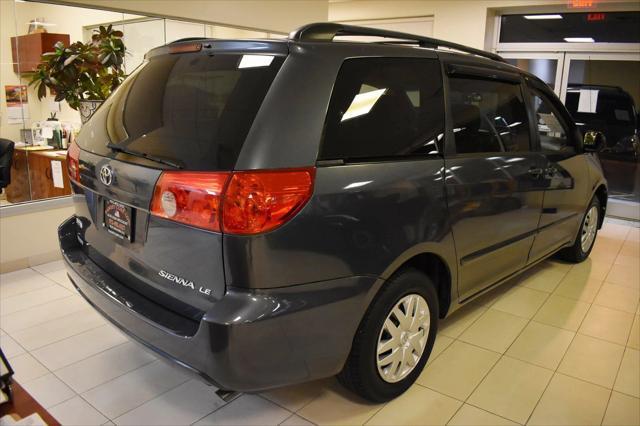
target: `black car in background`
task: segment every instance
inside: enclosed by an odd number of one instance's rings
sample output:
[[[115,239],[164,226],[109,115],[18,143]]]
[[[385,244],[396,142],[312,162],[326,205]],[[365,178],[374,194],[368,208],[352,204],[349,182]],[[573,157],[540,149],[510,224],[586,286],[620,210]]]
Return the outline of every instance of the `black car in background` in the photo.
[[[221,389],[250,392],[336,375],[343,384],[371,401],[385,401],[404,393],[422,371],[433,347],[440,318],[554,254],[574,263],[589,257],[607,208],[607,185],[596,155],[599,138],[587,131],[584,139],[567,110],[543,81],[508,64],[498,55],[432,38],[323,22],[299,28],[286,40],[184,40],[151,50],[143,63],[94,114],[69,150],[69,169],[76,212],[57,231],[69,276],[78,290],[98,311],[138,342]],[[356,35],[387,38],[385,43],[335,42],[333,38]]]
[[[605,145],[598,155],[609,183],[611,194],[620,197],[634,199],[639,202],[637,190],[640,185],[640,175],[637,164],[640,159],[640,117],[633,98],[628,92],[617,86],[595,85],[573,85],[568,86],[565,105],[581,130],[595,130],[601,132],[605,137]],[[581,103],[581,97],[591,97],[592,103],[587,98]]]

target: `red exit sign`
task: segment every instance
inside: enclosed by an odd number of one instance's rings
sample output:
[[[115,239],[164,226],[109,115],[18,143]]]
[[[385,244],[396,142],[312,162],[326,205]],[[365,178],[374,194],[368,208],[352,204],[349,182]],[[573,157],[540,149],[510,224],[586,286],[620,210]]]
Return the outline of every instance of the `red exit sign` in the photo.
[[[587,21],[592,22],[604,21],[605,19],[605,13],[590,13],[588,14],[587,15]]]
[[[595,0],[569,0],[569,7],[574,8],[589,8],[594,6],[596,2]]]

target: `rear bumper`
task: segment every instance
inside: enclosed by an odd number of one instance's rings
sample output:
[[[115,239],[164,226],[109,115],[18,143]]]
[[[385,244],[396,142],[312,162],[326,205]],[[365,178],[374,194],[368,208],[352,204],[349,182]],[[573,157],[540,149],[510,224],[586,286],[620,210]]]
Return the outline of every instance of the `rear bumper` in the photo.
[[[224,296],[207,312],[199,323],[183,318],[128,288],[124,283],[117,281],[85,255],[77,238],[77,225],[74,216],[63,223],[58,230],[61,247],[69,277],[83,297],[110,321],[134,339],[156,353],[222,389],[247,392],[262,390],[334,375],[341,370],[350,350],[353,337],[364,312],[381,283],[377,278],[366,276],[350,277],[282,288],[265,290],[251,290],[228,288]],[[195,332],[189,334],[182,331],[190,329]]]

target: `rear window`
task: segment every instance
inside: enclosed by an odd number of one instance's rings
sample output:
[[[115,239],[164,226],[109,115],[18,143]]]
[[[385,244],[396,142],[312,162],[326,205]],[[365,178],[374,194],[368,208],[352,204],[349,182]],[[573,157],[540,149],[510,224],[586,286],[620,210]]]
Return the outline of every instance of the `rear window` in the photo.
[[[326,120],[324,137],[319,158],[328,159],[360,160],[382,158],[416,156],[441,152],[444,128],[443,93],[439,61],[432,59],[407,58],[357,58],[346,60],[341,68],[334,87]]]
[[[126,80],[102,108],[109,108],[106,125],[110,142],[129,150],[170,161],[190,170],[216,170],[233,168],[248,132],[270,86],[283,62],[285,57],[250,55],[236,55],[176,54],[153,57]],[[105,152],[106,141],[101,147],[87,147],[95,152]],[[93,141],[97,145],[103,141]]]

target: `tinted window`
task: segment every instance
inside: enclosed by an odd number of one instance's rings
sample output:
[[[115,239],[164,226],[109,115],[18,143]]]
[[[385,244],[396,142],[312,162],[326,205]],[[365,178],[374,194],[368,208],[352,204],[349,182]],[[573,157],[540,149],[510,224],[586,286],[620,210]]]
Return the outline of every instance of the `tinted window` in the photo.
[[[355,159],[408,156],[440,152],[444,129],[443,97],[440,67],[438,60],[405,58],[366,58],[346,60],[341,68],[334,87],[326,121],[324,138],[320,155],[320,159]]]
[[[102,108],[109,108],[106,125],[110,141],[131,150],[166,159],[193,170],[232,169],[240,150],[260,106],[284,58],[276,57],[258,63],[246,60],[247,55],[172,54],[154,57],[127,79]],[[95,141],[99,146],[90,148],[95,152],[104,152],[106,141]]]
[[[635,117],[635,111],[632,98],[627,93],[617,89],[611,88],[598,88],[597,86],[591,87],[587,87],[581,88],[569,88],[566,95],[566,100],[565,104],[567,109],[575,120],[581,123],[599,126],[608,125],[627,126],[634,127]]]
[[[530,151],[530,141],[527,113],[519,85],[505,82],[466,78],[450,78],[450,92],[453,129],[457,153],[507,152]]]
[[[575,150],[570,141],[567,135],[567,127],[562,117],[545,94],[535,89],[532,89],[532,95],[533,109],[535,113],[537,129],[540,141],[541,148],[545,151],[568,152],[572,152]]]

